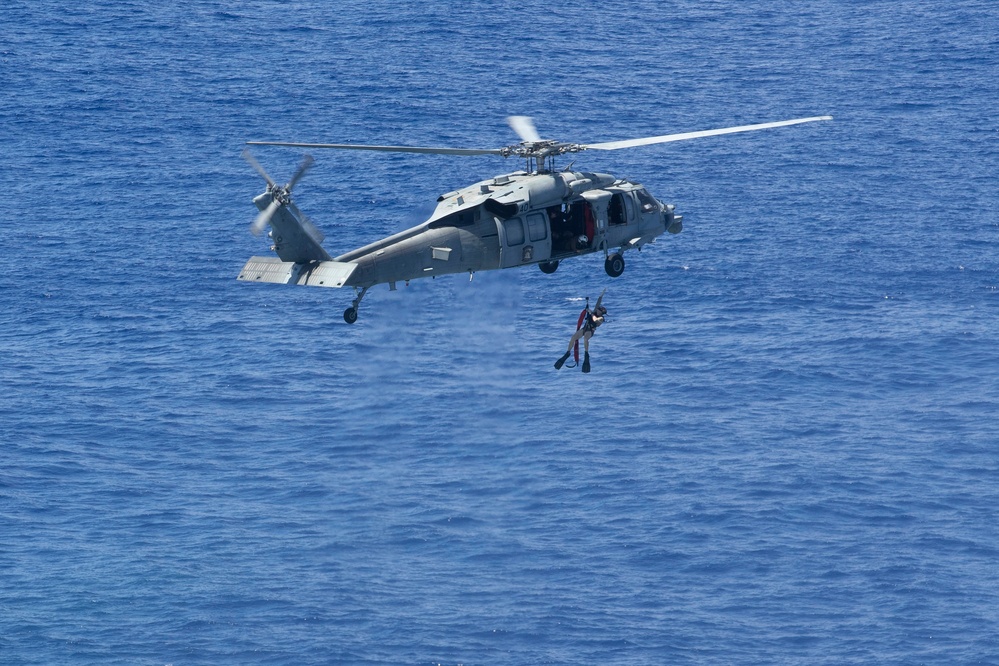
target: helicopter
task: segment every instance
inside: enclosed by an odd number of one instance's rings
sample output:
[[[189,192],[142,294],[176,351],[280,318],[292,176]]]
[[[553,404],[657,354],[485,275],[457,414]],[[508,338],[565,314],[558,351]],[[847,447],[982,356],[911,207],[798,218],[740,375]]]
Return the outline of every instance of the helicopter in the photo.
[[[324,234],[295,206],[290,192],[315,161],[308,153],[286,185],[276,183],[246,148],[242,155],[267,183],[266,191],[252,199],[259,212],[249,230],[258,237],[269,224],[273,256],[251,256],[237,277],[243,281],[354,289],[355,298],[342,315],[347,324],[356,323],[360,302],[371,287],[386,283],[393,292],[399,282],[440,275],[475,272],[537,264],[543,273],[555,273],[561,261],[602,251],[607,275],[618,278],[625,270],[624,251],[641,248],[664,233],[676,234],[682,232],[682,216],[675,213],[675,206],[658,200],[641,184],[602,173],[572,170],[572,165],[556,171],[555,157],[590,150],[613,150],[830,120],[829,115],[601,143],[579,144],[541,138],[531,117],[510,115],[506,121],[522,141],[502,148],[480,149],[259,141],[246,141],[247,145],[454,155],[493,155],[524,158],[525,169],[499,175],[438,196],[435,212],[421,224],[333,258],[323,247]]]

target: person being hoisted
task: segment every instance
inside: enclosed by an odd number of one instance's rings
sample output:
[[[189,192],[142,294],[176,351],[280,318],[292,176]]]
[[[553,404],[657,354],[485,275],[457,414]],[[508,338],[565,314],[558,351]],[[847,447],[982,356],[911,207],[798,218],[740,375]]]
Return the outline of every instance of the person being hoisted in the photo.
[[[581,372],[590,373],[590,360],[588,350],[590,340],[596,329],[604,322],[607,310],[602,304],[602,299],[607,290],[604,289],[591,312],[587,306],[581,315],[576,331],[570,339],[567,350],[564,355],[555,362],[554,367],[559,370],[568,359],[575,349],[577,362],[578,360],[578,342],[582,337],[584,344],[584,359]]]

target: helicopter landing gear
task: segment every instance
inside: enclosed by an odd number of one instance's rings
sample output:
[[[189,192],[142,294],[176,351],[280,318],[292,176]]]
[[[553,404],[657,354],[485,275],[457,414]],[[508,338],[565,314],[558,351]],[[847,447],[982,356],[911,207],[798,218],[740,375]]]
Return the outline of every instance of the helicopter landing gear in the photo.
[[[343,316],[346,323],[351,324],[356,322],[358,315],[358,307],[361,300],[365,294],[368,288],[364,286],[352,302],[352,305],[344,311]]]
[[[551,261],[545,261],[538,264],[541,271],[546,274],[552,274],[558,269],[559,265],[559,260],[553,260]]]
[[[625,264],[622,254],[616,253],[607,258],[605,262],[605,270],[610,277],[618,277],[624,272]]]

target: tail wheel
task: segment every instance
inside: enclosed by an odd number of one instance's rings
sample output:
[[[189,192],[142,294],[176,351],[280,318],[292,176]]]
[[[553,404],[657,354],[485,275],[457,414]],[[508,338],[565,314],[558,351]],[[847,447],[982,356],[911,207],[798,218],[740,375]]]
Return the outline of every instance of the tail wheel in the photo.
[[[622,254],[616,253],[607,258],[605,262],[605,270],[610,277],[617,277],[619,276],[624,272],[625,264]]]
[[[552,261],[539,262],[539,267],[542,272],[546,274],[552,274],[558,269],[559,265],[559,260],[554,260]]]
[[[351,324],[355,323],[357,319],[358,315],[356,308],[350,307],[344,311],[343,316],[346,323]]]

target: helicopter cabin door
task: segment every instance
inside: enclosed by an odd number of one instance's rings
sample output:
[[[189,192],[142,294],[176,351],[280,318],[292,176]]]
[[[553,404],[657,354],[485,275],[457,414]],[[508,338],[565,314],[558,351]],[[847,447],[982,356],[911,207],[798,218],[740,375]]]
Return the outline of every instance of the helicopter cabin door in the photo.
[[[500,243],[500,268],[506,268],[548,260],[551,255],[551,235],[546,214],[542,211],[529,211],[507,219],[497,219]]]
[[[598,250],[604,248],[607,242],[606,237],[608,226],[608,206],[612,196],[611,192],[604,190],[597,189],[583,192],[582,197],[590,204],[595,221],[595,232],[594,236],[591,240],[591,249]]]

